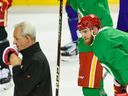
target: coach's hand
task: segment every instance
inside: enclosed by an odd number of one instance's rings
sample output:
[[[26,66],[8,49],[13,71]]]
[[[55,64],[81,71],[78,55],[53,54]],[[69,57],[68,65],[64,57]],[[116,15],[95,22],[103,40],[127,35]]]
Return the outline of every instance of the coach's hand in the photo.
[[[21,61],[22,62],[21,58],[16,55],[17,54],[12,53],[9,59],[10,63],[12,66],[13,67],[17,65],[21,65]]]

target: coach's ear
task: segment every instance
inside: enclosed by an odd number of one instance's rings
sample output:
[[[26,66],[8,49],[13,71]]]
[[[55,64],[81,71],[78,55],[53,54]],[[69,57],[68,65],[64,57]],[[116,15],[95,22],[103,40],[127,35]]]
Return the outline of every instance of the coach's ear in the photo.
[[[9,59],[12,53],[16,54],[18,57],[18,52],[15,48],[9,47],[8,47],[4,50],[3,55],[3,61],[6,65],[10,65],[10,63]]]

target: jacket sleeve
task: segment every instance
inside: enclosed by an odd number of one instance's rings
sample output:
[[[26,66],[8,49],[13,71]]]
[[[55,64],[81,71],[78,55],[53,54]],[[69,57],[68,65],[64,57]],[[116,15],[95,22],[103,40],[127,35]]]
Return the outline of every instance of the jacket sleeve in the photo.
[[[42,78],[42,75],[44,79],[46,76],[44,75],[48,74],[47,71],[47,70],[46,66],[43,66],[47,64],[40,64],[40,62],[36,61],[32,61],[32,65],[31,63],[29,67],[25,72],[20,68],[22,67],[17,66],[13,68],[13,78],[16,90],[18,90],[19,94],[21,94],[21,96],[29,96],[27,95],[31,94],[32,91],[34,91],[35,86],[41,82]]]

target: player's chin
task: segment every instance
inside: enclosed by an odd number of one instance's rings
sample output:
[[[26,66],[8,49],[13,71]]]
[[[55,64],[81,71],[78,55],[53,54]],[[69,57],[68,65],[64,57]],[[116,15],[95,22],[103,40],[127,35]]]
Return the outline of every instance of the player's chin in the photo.
[[[90,40],[85,40],[85,44],[89,46],[91,44]]]

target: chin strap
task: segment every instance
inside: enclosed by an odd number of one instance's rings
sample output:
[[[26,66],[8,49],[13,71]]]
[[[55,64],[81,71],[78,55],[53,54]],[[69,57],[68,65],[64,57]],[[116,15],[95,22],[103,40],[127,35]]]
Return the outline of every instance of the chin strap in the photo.
[[[95,39],[96,35],[95,36],[93,30],[91,33],[92,37],[93,35],[93,40],[91,44],[88,46],[92,46]]]

